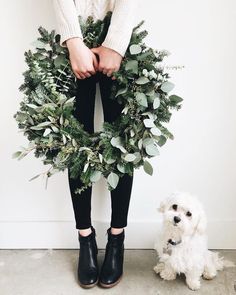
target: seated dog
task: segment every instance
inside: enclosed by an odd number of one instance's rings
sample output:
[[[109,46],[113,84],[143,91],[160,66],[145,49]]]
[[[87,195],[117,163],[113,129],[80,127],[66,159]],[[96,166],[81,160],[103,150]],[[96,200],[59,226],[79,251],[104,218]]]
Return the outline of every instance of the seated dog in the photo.
[[[224,262],[223,258],[219,258],[218,253],[209,251],[207,245],[207,238],[206,231],[207,219],[201,204],[196,198],[185,192],[176,192],[169,197],[165,201],[161,203],[159,210],[163,215],[163,226],[159,237],[158,237],[154,247],[158,253],[159,261],[153,269],[157,273],[165,280],[174,280],[177,274],[184,273],[186,277],[186,283],[191,290],[196,290],[200,288],[200,280],[201,276],[208,280],[213,279],[216,275],[218,270],[222,270],[224,266]]]

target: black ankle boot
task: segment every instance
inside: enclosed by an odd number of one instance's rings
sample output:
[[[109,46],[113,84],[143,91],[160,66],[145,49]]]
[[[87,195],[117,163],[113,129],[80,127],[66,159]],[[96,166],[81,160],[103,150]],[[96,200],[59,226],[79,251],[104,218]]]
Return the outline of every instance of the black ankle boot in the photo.
[[[87,236],[83,236],[79,234],[80,249],[79,253],[78,272],[78,278],[80,286],[81,286],[85,288],[90,288],[96,285],[98,281],[98,271],[97,254],[98,252],[96,240],[95,238],[96,234],[95,229],[91,226],[92,233],[91,233]]]
[[[125,235],[124,228],[122,233],[116,235],[111,233],[111,229],[110,227],[107,231],[108,237],[108,241],[106,247],[105,257],[102,265],[100,274],[99,279],[99,284],[103,287],[109,288],[115,286],[121,280],[123,273],[124,248],[124,241]]]

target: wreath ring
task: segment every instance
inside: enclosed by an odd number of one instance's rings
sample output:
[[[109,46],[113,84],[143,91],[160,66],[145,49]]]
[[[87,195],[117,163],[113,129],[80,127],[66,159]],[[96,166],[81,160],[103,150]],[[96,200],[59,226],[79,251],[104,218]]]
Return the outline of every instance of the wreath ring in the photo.
[[[24,93],[23,99],[20,103],[20,109],[14,114],[18,127],[29,140],[29,146],[14,153],[13,157],[21,159],[32,151],[37,158],[42,158],[44,165],[51,165],[46,172],[37,175],[29,180],[32,180],[43,174],[46,175],[46,180],[55,173],[70,168],[72,178],[80,176],[84,185],[74,192],[79,193],[100,179],[102,175],[107,179],[108,189],[112,191],[117,185],[120,177],[127,173],[131,176],[136,168],[143,166],[145,172],[152,176],[154,170],[147,159],[159,155],[159,147],[165,144],[168,138],[173,139],[173,134],[163,125],[171,120],[171,109],[180,109],[182,98],[176,95],[170,95],[169,92],[174,88],[174,84],[169,81],[169,74],[165,72],[161,62],[169,54],[166,50],[158,51],[149,47],[142,41],[148,34],[146,30],[139,31],[144,22],[142,21],[133,30],[129,45],[118,72],[114,74],[115,78],[110,99],[115,99],[124,105],[121,116],[113,123],[104,122],[102,131],[90,134],[85,131],[83,127],[73,115],[76,86],[76,78],[72,71],[70,64],[68,48],[60,46],[60,35],[56,35],[54,30],[50,33],[41,26],[38,30],[41,36],[32,44],[36,50],[25,52],[25,58],[28,68],[23,74],[24,82],[18,89]],[[90,48],[99,46],[103,42],[109,26],[112,12],[108,12],[104,19],[96,21],[90,16],[84,23],[79,17],[85,44]]]

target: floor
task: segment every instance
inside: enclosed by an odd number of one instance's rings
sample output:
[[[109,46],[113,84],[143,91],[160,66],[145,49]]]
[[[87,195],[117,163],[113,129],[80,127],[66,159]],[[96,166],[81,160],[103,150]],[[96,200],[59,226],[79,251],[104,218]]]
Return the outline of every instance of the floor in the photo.
[[[194,292],[188,289],[184,281],[184,276],[180,276],[174,281],[164,281],[157,276],[152,269],[156,262],[156,254],[155,250],[125,250],[124,275],[119,284],[110,289],[103,289],[97,285],[91,289],[83,289],[77,284],[76,275],[77,263],[79,250],[55,250],[50,249],[46,250],[0,250],[0,295],[81,295],[85,294],[100,295],[106,294],[121,295],[178,295],[193,294]],[[211,281],[202,280],[202,286],[200,291],[196,291],[195,294],[214,295],[236,295],[236,268],[230,268],[218,273],[217,277]],[[224,257],[236,263],[236,251],[226,250],[220,252]],[[99,266],[101,265],[105,250],[100,249],[98,255]]]

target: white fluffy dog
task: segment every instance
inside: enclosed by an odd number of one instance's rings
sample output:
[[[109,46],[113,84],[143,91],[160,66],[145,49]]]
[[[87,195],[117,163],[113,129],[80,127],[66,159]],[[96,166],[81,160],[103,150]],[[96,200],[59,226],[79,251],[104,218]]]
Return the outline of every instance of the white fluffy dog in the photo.
[[[173,194],[162,203],[158,209],[163,215],[163,226],[162,231],[155,244],[155,248],[159,257],[159,263],[153,268],[155,272],[160,274],[161,278],[165,280],[173,280],[176,278],[176,274],[184,273],[186,277],[186,283],[191,290],[196,290],[200,288],[200,279],[202,275],[206,279],[213,279],[216,275],[218,270],[222,270],[224,266],[223,258],[219,258],[218,253],[214,252],[208,250],[207,243],[206,227],[207,223],[206,216],[200,203],[196,198],[189,194],[184,192],[177,192]]]

